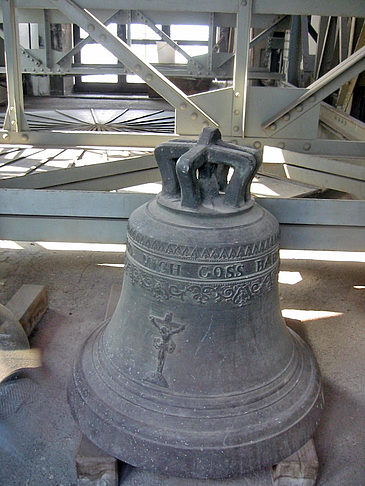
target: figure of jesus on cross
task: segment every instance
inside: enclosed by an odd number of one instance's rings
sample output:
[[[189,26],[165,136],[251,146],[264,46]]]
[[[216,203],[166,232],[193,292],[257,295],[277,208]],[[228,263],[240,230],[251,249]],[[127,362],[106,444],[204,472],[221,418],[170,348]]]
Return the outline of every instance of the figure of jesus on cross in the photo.
[[[148,380],[162,386],[169,387],[162,373],[166,362],[167,355],[173,353],[176,348],[176,345],[172,338],[172,336],[181,332],[185,329],[186,326],[173,321],[173,314],[170,312],[166,312],[164,318],[160,318],[152,315],[148,316],[151,322],[158,330],[160,334],[160,337],[155,337],[153,344],[156,349],[158,349],[158,359],[157,370],[148,377]]]

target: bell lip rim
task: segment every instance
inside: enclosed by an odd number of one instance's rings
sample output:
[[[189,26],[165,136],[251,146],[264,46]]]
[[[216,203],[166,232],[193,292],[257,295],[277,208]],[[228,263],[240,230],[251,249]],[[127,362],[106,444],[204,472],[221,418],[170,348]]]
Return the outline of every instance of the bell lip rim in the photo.
[[[138,414],[137,422],[127,417],[132,425],[122,427],[116,423],[114,425],[109,423],[93,408],[83,400],[79,388],[75,382],[75,375],[76,367],[74,367],[71,380],[68,387],[68,399],[73,416],[86,436],[95,442],[102,449],[108,441],[108,433],[119,437],[117,446],[106,449],[108,453],[115,455],[126,462],[135,466],[150,469],[155,460],[161,464],[166,453],[185,454],[192,460],[201,453],[201,447],[192,445],[185,449],[179,444],[168,443],[169,438],[164,442],[152,439],[142,434],[136,435],[134,429],[138,428],[138,424],[143,424]],[[303,400],[293,402],[294,412],[291,416],[297,415],[296,420],[292,423],[286,418],[286,426],[280,429],[273,430],[260,438],[253,441],[242,441],[242,432],[240,443],[229,444],[223,448],[222,443],[215,445],[204,445],[204,454],[211,457],[220,452],[233,455],[232,460],[240,450],[245,455],[255,457],[260,447],[264,450],[266,444],[270,444],[270,450],[275,450],[267,464],[273,465],[297,450],[311,437],[319,422],[319,418],[323,407],[323,392],[318,368],[314,356],[310,353],[310,373],[311,379],[301,381],[307,382]],[[157,448],[157,452],[149,455],[154,459],[146,462],[141,462],[128,446],[122,447],[130,441],[139,444],[139,448],[149,450],[153,447]],[[184,467],[183,462],[181,466],[167,472],[178,477],[189,477],[204,478],[200,474],[192,476],[184,476]],[[212,478],[240,477],[235,474],[222,477],[220,472]],[[247,469],[245,473],[259,467],[262,461]],[[94,424],[101,421],[101,426],[96,428],[90,427],[90,423]],[[284,453],[278,454],[277,451],[283,449],[283,442],[287,445]],[[298,336],[299,341],[309,350],[309,346]],[[97,401],[105,405],[102,398],[96,395]],[[304,408],[305,412],[298,415],[298,411]],[[209,462],[204,455],[204,461]],[[205,436],[206,439],[209,443],[209,437]],[[200,434],[204,438],[204,431]],[[276,447],[271,447],[273,442]],[[182,428],[179,432],[185,432]],[[265,431],[265,426],[261,431]]]
[[[133,449],[142,451],[147,448],[151,461],[142,461],[136,460],[136,454],[128,452],[120,446],[116,454],[116,447],[110,446],[108,439],[108,432],[113,432],[113,428],[103,422],[102,426],[104,434],[96,434],[94,430],[87,427],[91,420],[86,417],[85,424],[80,424],[79,417],[73,405],[71,381],[67,389],[67,396],[72,416],[85,436],[101,449],[132,466],[158,473],[164,470],[164,474],[180,478],[203,479],[233,479],[242,477],[246,474],[261,468],[273,466],[297,451],[312,438],[315,431],[319,424],[324,406],[323,388],[320,379],[317,384],[317,392],[309,408],[295,423],[275,434],[266,436],[261,439],[231,446],[218,446],[190,447],[186,449],[168,444],[133,436],[133,434],[120,433],[119,443],[123,444],[125,438],[131,438],[135,445]],[[238,452],[244,457],[246,466],[249,461],[251,465],[244,468],[240,467],[231,467],[228,475],[227,473],[228,467],[226,462],[213,474],[194,472],[190,474],[186,472],[189,466],[189,460],[197,460],[197,454],[202,453],[204,460],[202,470],[206,471],[205,465],[212,464],[212,457],[218,453],[233,453],[232,460],[228,463],[232,466]],[[174,466],[166,470],[163,466],[167,451],[172,455],[177,454],[179,467]],[[270,444],[271,457],[264,460],[257,461],[257,451],[264,444]],[[151,453],[151,449],[156,445],[159,450],[157,456]],[[155,465],[161,462],[161,466]],[[101,418],[94,414],[97,419]]]

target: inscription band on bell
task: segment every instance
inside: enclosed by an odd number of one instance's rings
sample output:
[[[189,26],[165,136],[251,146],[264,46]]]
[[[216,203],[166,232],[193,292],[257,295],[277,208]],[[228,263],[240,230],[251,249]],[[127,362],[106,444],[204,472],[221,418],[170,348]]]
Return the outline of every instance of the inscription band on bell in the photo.
[[[128,246],[128,252],[127,256],[134,264],[152,272],[179,279],[199,280],[210,281],[231,281],[257,277],[263,272],[270,270],[278,260],[278,247],[273,247],[266,253],[258,257],[253,257],[224,263],[219,261],[214,262],[208,261],[190,261],[164,258],[151,252],[147,252],[135,245],[130,243]]]

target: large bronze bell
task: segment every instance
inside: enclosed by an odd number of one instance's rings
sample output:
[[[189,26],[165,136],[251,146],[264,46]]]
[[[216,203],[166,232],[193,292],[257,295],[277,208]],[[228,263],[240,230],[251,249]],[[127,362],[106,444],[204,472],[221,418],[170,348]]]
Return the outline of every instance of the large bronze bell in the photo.
[[[298,449],[310,439],[319,421],[322,398],[318,369],[310,349],[297,335],[285,326],[280,311],[277,279],[279,263],[279,226],[277,220],[250,197],[250,185],[260,163],[260,154],[254,149],[223,143],[218,130],[205,127],[197,143],[177,140],[162,144],[155,151],[163,182],[162,191],[155,199],[134,211],[129,220],[127,253],[122,293],[113,318],[98,327],[84,343],[69,386],[69,401],[74,415],[85,435],[107,452],[132,465],[173,476],[218,479],[243,476],[246,472],[275,464]],[[233,174],[227,185],[227,175],[231,166]]]

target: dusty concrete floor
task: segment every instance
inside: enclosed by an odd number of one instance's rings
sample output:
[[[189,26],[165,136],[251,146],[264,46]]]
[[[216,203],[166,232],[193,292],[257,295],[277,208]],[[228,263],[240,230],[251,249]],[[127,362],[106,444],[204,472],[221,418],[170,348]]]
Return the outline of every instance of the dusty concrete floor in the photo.
[[[4,304],[23,283],[43,284],[47,287],[49,296],[49,310],[31,338],[32,346],[41,348],[43,355],[43,368],[22,374],[17,383],[28,399],[22,401],[21,395],[17,395],[14,405],[0,417],[0,486],[72,485],[76,481],[74,459],[80,436],[66,403],[66,385],[77,348],[94,324],[103,320],[110,287],[122,279],[122,268],[102,264],[123,264],[123,254],[106,252],[58,251],[45,250],[36,244],[21,243],[24,249],[12,250],[6,249],[0,250],[0,302]],[[353,288],[365,286],[365,263],[282,260],[281,271],[300,272],[302,280],[294,285],[281,284],[281,304],[283,309],[313,310],[334,312],[339,315],[305,321],[299,324],[300,332],[311,345],[318,360],[323,377],[326,400],[325,413],[315,438],[320,464],[319,486],[365,486],[365,331],[365,288]],[[0,401],[14,396],[8,384],[6,388],[0,386]],[[23,377],[32,377],[32,383]]]

